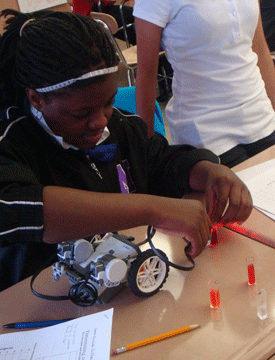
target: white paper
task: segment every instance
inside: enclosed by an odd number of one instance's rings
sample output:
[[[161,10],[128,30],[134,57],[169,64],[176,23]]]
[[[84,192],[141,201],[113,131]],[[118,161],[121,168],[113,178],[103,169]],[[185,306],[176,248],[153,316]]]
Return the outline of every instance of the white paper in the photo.
[[[110,355],[111,333],[112,324],[113,308],[99,313],[89,315],[56,325],[34,330],[27,331],[23,330],[7,334],[0,335],[0,359],[11,360],[47,360],[110,360]]]
[[[237,174],[245,183],[250,190],[253,201],[254,207],[275,221],[275,158],[259,165],[257,165],[239,172]]]
[[[256,176],[260,175],[264,173],[275,166],[275,159],[271,159],[258,165],[253,166],[244,170],[237,172],[237,174],[245,183],[248,181],[249,181]]]
[[[67,3],[67,0],[18,0],[18,4],[21,12],[31,12],[40,10],[45,9],[51,8],[51,7]]]

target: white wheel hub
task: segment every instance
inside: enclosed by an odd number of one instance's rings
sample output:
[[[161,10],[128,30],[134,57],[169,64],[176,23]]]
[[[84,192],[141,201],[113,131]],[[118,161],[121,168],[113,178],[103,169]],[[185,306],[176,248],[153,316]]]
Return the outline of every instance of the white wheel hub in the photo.
[[[149,293],[153,291],[159,287],[162,283],[165,277],[166,273],[166,265],[157,255],[149,258],[144,261],[139,268],[137,275],[137,286],[139,290],[145,293]]]

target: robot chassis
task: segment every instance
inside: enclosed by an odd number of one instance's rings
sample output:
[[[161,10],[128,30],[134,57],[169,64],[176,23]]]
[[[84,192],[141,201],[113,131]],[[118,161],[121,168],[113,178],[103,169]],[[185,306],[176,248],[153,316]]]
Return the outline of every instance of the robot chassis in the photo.
[[[82,239],[74,241],[63,242],[58,245],[58,262],[53,264],[53,280],[58,281],[63,274],[68,277],[69,281],[72,286],[73,292],[77,291],[79,296],[83,299],[88,300],[87,306],[96,303],[101,304],[109,302],[121,289],[128,282],[129,287],[134,294],[140,297],[148,297],[153,295],[158,292],[168,277],[169,268],[168,259],[165,253],[158,249],[156,253],[153,249],[148,249],[142,252],[139,246],[133,243],[134,237],[131,237],[119,234],[107,233],[104,237],[96,236],[90,241]],[[161,260],[157,253],[161,256],[163,260]]]

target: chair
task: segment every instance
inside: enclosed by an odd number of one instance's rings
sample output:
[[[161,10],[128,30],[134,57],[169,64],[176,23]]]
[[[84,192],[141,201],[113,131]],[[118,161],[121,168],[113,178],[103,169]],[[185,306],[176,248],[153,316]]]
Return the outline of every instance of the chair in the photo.
[[[135,74],[137,66],[137,46],[130,46],[123,50],[120,47],[114,36],[115,33],[120,29],[115,18],[108,14],[101,12],[91,12],[90,15],[91,17],[103,26],[116,50],[117,53],[121,61],[127,70],[127,80],[129,86],[135,86]],[[165,73],[165,69],[161,69],[161,71],[158,75],[158,84],[162,81],[164,81],[167,88],[168,88],[168,79],[171,79],[170,75]],[[125,23],[123,15],[123,5],[128,0],[122,0],[120,7],[120,11],[122,19],[123,25],[124,34],[127,36],[124,38],[128,39],[126,30],[125,29]],[[165,52],[161,49],[158,56],[165,56]],[[72,0],[67,0],[68,4],[72,4]],[[99,10],[100,8],[101,0],[99,3]],[[128,41],[126,40],[126,45]]]
[[[135,91],[135,87],[121,87],[123,88],[119,88],[117,94],[116,94],[113,106],[118,108],[129,112],[133,114],[136,114],[136,108]],[[165,130],[163,117],[161,109],[157,101],[156,102],[155,118],[154,125],[154,130],[164,136],[166,135]]]
[[[126,32],[127,27],[132,26],[134,26],[134,24],[126,24],[125,21],[123,13],[123,7],[126,1],[129,1],[127,0],[122,0],[121,4],[119,6],[120,13],[122,22],[122,26],[125,39],[127,47],[128,49],[130,46],[130,45],[128,37],[127,30]]]
[[[119,30],[118,25],[116,21],[112,16],[108,14],[95,12],[91,12],[90,15],[91,17],[102,25],[106,31],[118,54],[120,59],[123,64],[127,69],[127,74],[128,86],[135,86],[135,73],[137,66],[137,45],[131,46],[122,51],[116,40],[114,34]],[[167,82],[170,78],[169,74],[165,74],[165,69],[162,69],[162,72],[158,74],[158,82],[163,81]],[[160,49],[159,57],[165,56],[165,51]]]
[[[111,15],[100,12],[91,12],[90,15],[93,19],[102,25],[106,31],[109,38],[114,46],[117,53],[121,61],[127,70],[127,78],[129,86],[135,86],[135,71],[137,67],[137,46],[131,46],[122,51],[116,40],[114,35],[119,29],[117,22]]]
[[[126,24],[124,17],[123,8],[124,5],[126,1],[130,1],[128,0],[122,0],[120,4],[119,5],[119,9],[122,25],[118,30],[123,30],[124,37],[126,44],[127,48],[129,48],[131,46],[129,40],[127,32],[127,28],[131,26],[134,26],[134,24]],[[101,0],[99,0],[98,3],[98,8],[99,12],[102,12]],[[116,4],[114,5],[118,5],[118,4],[117,0],[111,0]]]

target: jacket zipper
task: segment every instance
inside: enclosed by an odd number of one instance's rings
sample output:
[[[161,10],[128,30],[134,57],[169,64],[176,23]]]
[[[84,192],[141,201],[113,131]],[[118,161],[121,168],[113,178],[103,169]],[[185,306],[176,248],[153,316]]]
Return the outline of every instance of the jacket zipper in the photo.
[[[103,178],[100,172],[94,163],[91,163],[91,166],[92,168],[95,172],[100,178],[101,179],[103,180]]]

